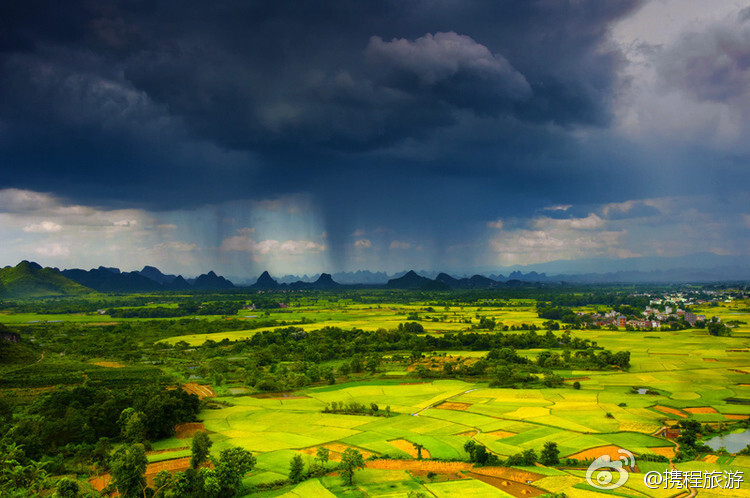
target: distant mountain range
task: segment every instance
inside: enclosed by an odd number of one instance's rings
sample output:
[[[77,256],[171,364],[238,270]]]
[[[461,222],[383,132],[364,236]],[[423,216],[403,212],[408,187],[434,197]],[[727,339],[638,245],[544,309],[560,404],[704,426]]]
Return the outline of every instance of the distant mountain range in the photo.
[[[391,277],[387,273],[382,271],[378,272],[373,272],[365,270],[359,270],[355,272],[342,272],[334,273],[330,276],[334,281],[344,285],[363,284],[372,284],[376,285],[385,284]],[[305,275],[300,276],[296,275],[284,275],[277,278],[278,283],[282,284],[285,283],[290,284],[298,281],[312,283],[320,276],[316,274],[311,276]],[[236,280],[240,282],[244,279],[240,277]]]
[[[342,285],[334,281],[331,275],[323,272],[314,282],[305,282],[300,280],[290,283],[281,283],[272,278],[268,272],[264,271],[257,280],[256,283],[250,286],[251,289],[262,290],[304,290],[327,289],[333,289],[341,287]]]
[[[554,283],[558,282],[579,283],[672,283],[738,281],[750,281],[750,263],[746,258],[734,256],[723,256],[710,253],[698,253],[677,257],[597,258],[574,260],[561,260],[523,266],[475,268],[471,273],[454,275],[428,270],[415,270],[417,275],[431,279],[451,282],[446,277],[461,279],[477,274],[498,282],[513,280],[528,282]],[[389,280],[404,276],[407,271],[390,274],[362,270],[355,272],[341,272],[332,274],[333,280],[341,284],[386,285]],[[285,275],[277,278],[279,283],[290,283],[298,281],[313,282],[318,275],[307,276]]]
[[[440,290],[446,289],[504,288],[537,283],[544,284],[571,283],[671,283],[737,281],[750,281],[750,264],[741,258],[718,256],[712,253],[675,258],[632,258],[628,260],[599,259],[587,261],[562,261],[524,267],[527,273],[515,268],[505,276],[501,273],[479,274],[458,277],[443,273],[410,270],[390,276],[383,272],[360,271],[331,274],[323,273],[316,277],[286,275],[276,280],[265,270],[254,283],[243,287],[256,290],[296,290],[333,289],[346,285],[408,289]],[[17,298],[74,295],[92,292],[141,292],[207,290],[224,290],[237,288],[231,281],[211,271],[194,278],[185,278],[181,275],[165,274],[153,266],[146,266],[140,271],[123,272],[117,268],[101,266],[92,270],[45,268],[34,262],[23,261],[14,267],[0,268],[0,298]],[[573,270],[569,273],[548,274],[541,269],[563,268]],[[630,268],[606,272],[590,271],[585,273],[574,270],[613,268],[618,267]],[[685,265],[676,267],[670,264]]]
[[[99,292],[144,292],[170,290],[221,290],[234,288],[234,284],[223,277],[217,276],[215,272],[211,271],[207,274],[203,274],[196,278],[187,280],[180,275],[166,275],[156,268],[151,266],[145,266],[141,271],[123,272],[116,268],[101,267],[87,271],[79,269],[62,270],[60,274],[79,284]]]
[[[14,267],[0,268],[0,298],[19,298],[57,296],[83,294],[93,292],[140,292],[198,290],[222,290],[236,288],[232,282],[212,271],[201,275],[194,279],[186,279],[178,275],[165,275],[155,267],[147,266],[141,271],[121,272],[118,268],[104,267],[89,270],[75,269],[60,270],[56,268],[42,268],[38,263],[23,261]]]
[[[501,282],[479,275],[475,275],[469,278],[456,278],[441,272],[434,280],[419,274],[412,269],[399,277],[390,279],[384,284],[355,284],[351,286],[364,287],[382,287],[395,289],[433,290],[506,288],[524,285],[536,285],[539,281],[525,282],[518,280],[509,280]],[[330,289],[345,286],[334,281],[331,275],[324,273],[314,282],[297,281],[292,283],[281,283],[271,277],[266,270],[250,288],[260,290],[295,290]]]
[[[439,274],[433,279],[420,275],[413,271],[409,271],[401,277],[392,279],[387,282],[386,287],[397,289],[443,290],[454,289],[480,289],[503,288],[515,288],[521,286],[529,286],[541,283],[539,280],[532,281],[524,281],[517,279],[508,279],[504,281],[500,281],[479,275],[473,275],[472,277],[456,278],[444,273]]]

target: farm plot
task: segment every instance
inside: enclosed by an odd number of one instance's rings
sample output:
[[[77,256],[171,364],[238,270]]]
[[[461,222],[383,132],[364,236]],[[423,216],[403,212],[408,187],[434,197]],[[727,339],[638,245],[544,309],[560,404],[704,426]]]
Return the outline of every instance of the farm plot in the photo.
[[[513,495],[501,491],[489,484],[474,479],[460,480],[428,484],[423,485],[437,498],[470,497],[501,496],[513,497]]]
[[[664,438],[651,436],[668,420],[726,421],[750,415],[750,406],[729,403],[726,399],[750,397],[747,373],[748,353],[728,350],[745,348],[745,337],[707,338],[704,331],[652,332],[658,339],[646,339],[644,334],[594,330],[574,331],[573,335],[597,341],[613,351],[631,351],[631,370],[569,371],[564,376],[578,379],[581,389],[574,389],[571,383],[555,389],[498,389],[459,380],[419,380],[403,374],[374,376],[365,380],[260,396],[224,396],[214,399],[233,405],[201,412],[201,418],[215,441],[214,453],[229,445],[240,445],[253,452],[259,460],[252,482],[270,482],[287,473],[290,458],[302,452],[306,463],[313,459],[318,447],[329,447],[331,462],[336,462],[347,447],[356,448],[366,456],[385,457],[368,460],[356,489],[343,489],[337,476],[326,476],[307,487],[284,488],[293,495],[322,488],[335,495],[365,493],[373,497],[428,491],[436,496],[534,496],[548,492],[563,492],[572,497],[597,496],[585,483],[585,472],[539,468],[539,475],[529,484],[523,477],[492,473],[469,465],[463,445],[471,438],[503,458],[532,448],[538,455],[546,442],[556,442],[561,456],[589,460],[607,454],[619,460],[621,447],[637,455],[648,453],[673,457],[675,447]],[[368,320],[368,313],[383,323],[391,319],[403,322],[403,310],[422,308],[401,306],[396,310],[337,312],[315,324]],[[391,409],[392,417],[321,413],[331,402],[373,404]],[[634,496],[651,496],[636,482],[622,493]],[[476,358],[487,353],[444,352],[454,357]],[[659,394],[636,394],[635,389],[647,388]],[[511,315],[501,311],[490,315],[509,320]],[[422,447],[423,460],[417,460],[416,444]],[[464,460],[455,462],[427,460],[431,458]],[[534,489],[514,487],[513,481]]]

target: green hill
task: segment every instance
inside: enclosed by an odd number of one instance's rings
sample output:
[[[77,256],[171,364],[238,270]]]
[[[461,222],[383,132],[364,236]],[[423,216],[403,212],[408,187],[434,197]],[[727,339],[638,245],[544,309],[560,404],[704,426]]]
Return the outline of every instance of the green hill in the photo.
[[[23,261],[14,267],[8,267],[0,269],[0,298],[9,299],[54,296],[75,295],[89,293],[93,291],[61,275],[59,271],[51,268],[42,268],[39,264]]]

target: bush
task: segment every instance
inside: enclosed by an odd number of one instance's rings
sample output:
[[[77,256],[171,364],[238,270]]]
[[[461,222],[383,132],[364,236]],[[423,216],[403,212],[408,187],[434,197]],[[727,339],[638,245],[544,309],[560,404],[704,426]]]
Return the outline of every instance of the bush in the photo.
[[[62,498],[74,498],[79,496],[80,489],[79,484],[75,481],[69,478],[62,478],[58,483],[56,489],[56,496]]]
[[[654,462],[669,462],[669,458],[665,457],[667,456],[646,453],[639,455],[638,460],[640,460]]]

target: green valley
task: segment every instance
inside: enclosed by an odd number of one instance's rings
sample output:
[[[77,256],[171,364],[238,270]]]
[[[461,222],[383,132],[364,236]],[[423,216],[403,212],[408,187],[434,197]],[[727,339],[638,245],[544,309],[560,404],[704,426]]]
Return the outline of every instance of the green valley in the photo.
[[[425,290],[356,289],[106,295],[35,300],[6,300],[1,304],[0,393],[2,444],[20,466],[45,464],[41,473],[17,475],[15,482],[41,492],[69,484],[92,496],[124,488],[117,456],[142,447],[142,487],[160,496],[205,495],[212,478],[227,496],[451,496],[461,493],[479,496],[593,496],[612,492],[591,487],[585,472],[595,459],[605,455],[617,462],[621,448],[633,454],[636,464],[618,495],[636,497],[674,495],[644,485],[645,472],[666,470],[750,472],[748,449],[712,449],[705,443],[716,435],[744,432],[750,424],[750,298],[739,288],[649,288],[585,287],[570,289],[531,286],[514,290]],[[660,328],[636,328],[638,315],[646,308],[661,316]],[[199,467],[191,466],[197,439],[206,433],[208,450]],[[718,336],[702,321],[693,326],[684,319],[687,312],[724,327]],[[608,316],[624,316],[629,326],[597,325]],[[193,310],[171,319],[167,310]],[[554,309],[563,319],[549,319]],[[735,496],[729,488],[720,496]]]

